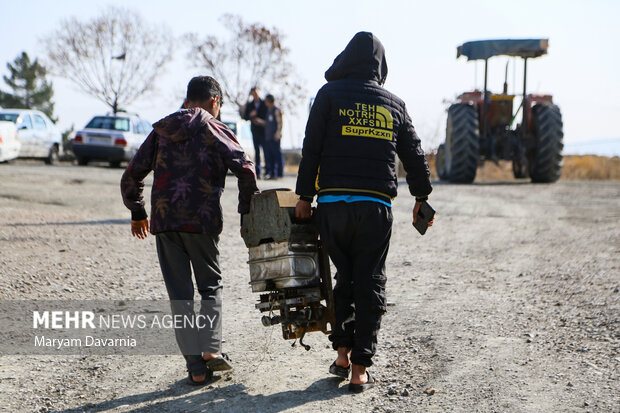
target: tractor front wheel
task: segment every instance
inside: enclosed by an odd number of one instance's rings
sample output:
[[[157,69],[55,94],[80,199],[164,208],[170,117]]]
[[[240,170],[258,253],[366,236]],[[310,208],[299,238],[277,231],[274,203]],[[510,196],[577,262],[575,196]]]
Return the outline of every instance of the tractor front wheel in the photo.
[[[445,144],[441,143],[438,147],[435,158],[435,165],[436,171],[440,180],[447,180],[448,176],[446,172],[445,157]]]
[[[538,104],[532,109],[535,138],[535,148],[531,152],[529,158],[529,172],[532,182],[537,183],[551,183],[557,181],[560,177],[562,169],[563,159],[562,153],[563,147],[563,126],[561,113],[557,105],[544,105]]]
[[[528,174],[527,169],[525,165],[519,162],[515,161],[514,160],[512,165],[513,169],[513,174],[516,179],[528,178]]]
[[[518,179],[527,178],[529,177],[528,167],[528,163],[526,153],[524,146],[520,145],[515,151],[516,152],[513,159],[512,164],[514,177]]]

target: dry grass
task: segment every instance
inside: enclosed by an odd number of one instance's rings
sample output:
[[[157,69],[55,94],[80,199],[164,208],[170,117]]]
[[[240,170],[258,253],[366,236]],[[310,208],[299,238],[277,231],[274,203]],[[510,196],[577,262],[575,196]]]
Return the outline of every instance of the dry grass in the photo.
[[[580,156],[572,155],[568,155],[564,157],[564,165],[561,179],[574,180],[620,180],[620,156],[609,157],[590,155],[584,155]]]
[[[620,180],[620,157],[609,157],[590,155],[565,155],[561,179],[566,180]],[[483,166],[478,168],[476,175],[476,181],[502,180],[513,180],[512,164],[508,161],[501,161],[496,165],[494,162],[486,161]],[[297,173],[299,157],[288,155],[286,161],[285,172],[292,174]],[[431,179],[437,180],[438,178],[435,167],[435,157],[433,153],[426,156],[431,172]],[[399,172],[399,176],[404,177],[404,171],[401,166]]]
[[[609,157],[590,155],[565,155],[561,179],[564,180],[620,180],[620,157]],[[513,180],[512,164],[508,161],[499,161],[498,165],[492,162],[486,161],[483,166],[478,168],[476,175],[476,181],[499,180]],[[426,156],[431,170],[431,179],[438,179],[435,168],[435,156],[431,154]]]

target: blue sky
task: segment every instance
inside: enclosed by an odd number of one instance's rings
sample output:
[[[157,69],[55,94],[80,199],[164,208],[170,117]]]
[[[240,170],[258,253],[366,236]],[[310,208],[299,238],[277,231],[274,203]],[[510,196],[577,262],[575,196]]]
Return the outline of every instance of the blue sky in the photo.
[[[109,3],[138,10],[148,22],[168,25],[176,37],[188,32],[219,35],[227,33],[217,19],[224,13],[240,14],[245,20],[278,27],[286,36],[286,44],[291,50],[291,58],[311,95],[324,83],[323,73],[356,32],[362,30],[372,31],[380,38],[386,49],[389,71],[386,87],[404,100],[426,148],[434,147],[444,138],[446,102],[461,92],[482,85],[483,65],[456,58],[456,46],[466,41],[491,38],[549,37],[549,55],[528,62],[528,90],[532,92],[552,94],[563,113],[566,146],[588,141],[604,142],[608,138],[618,138],[617,119],[620,112],[620,57],[618,53],[620,2],[599,0],[587,1],[485,1],[481,0],[459,1],[310,1],[186,1],[179,3],[167,1],[57,1],[3,2],[2,11],[3,38],[0,42],[0,73],[6,74],[5,64],[24,50],[32,56],[44,57],[45,52],[39,39],[55,29],[62,18],[72,16],[85,20],[97,14]],[[178,40],[178,49],[173,62],[158,83],[154,94],[137,102],[128,108],[153,121],[176,109],[190,76],[209,73],[187,66],[185,44]],[[106,112],[107,108],[95,99],[83,94],[67,80],[53,78],[56,92],[56,112],[62,130],[73,124],[80,128],[95,114]],[[296,117],[286,119],[284,146],[295,146],[301,144],[307,111],[305,101]],[[492,91],[500,92],[507,58],[500,57],[490,61],[489,84]],[[522,89],[522,61],[509,65],[509,91]]]

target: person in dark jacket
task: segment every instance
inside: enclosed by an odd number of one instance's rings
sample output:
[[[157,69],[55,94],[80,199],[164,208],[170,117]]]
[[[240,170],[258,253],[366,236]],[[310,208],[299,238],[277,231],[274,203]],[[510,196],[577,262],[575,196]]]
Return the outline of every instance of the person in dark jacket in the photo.
[[[251,101],[248,101],[243,109],[242,118],[251,121],[251,130],[255,154],[255,163],[257,176],[260,180],[261,174],[261,147],[266,159],[267,157],[265,152],[265,122],[267,114],[267,107],[264,101],[260,98],[257,87],[253,87],[250,91]]]
[[[173,314],[194,317],[193,303],[194,289],[191,267],[202,299],[200,313],[216,321],[212,330],[175,329],[176,340],[185,358],[191,384],[205,384],[213,371],[231,369],[227,359],[220,354],[221,340],[221,300],[222,286],[219,259],[218,243],[223,221],[220,200],[224,187],[227,170],[231,170],[238,178],[239,196],[238,213],[243,214],[249,212],[251,196],[258,191],[254,167],[230,129],[217,119],[222,103],[222,91],[217,81],[211,77],[201,76],[191,79],[187,87],[186,109],[172,114],[155,123],[152,131],[130,162],[121,179],[121,190],[124,203],[131,212],[131,234],[143,240],[149,231],[156,236],[157,251]],[[155,173],[151,194],[151,222],[149,227],[143,196],[144,180],[151,170]]]
[[[317,222],[322,240],[337,270],[334,297],[336,322],[329,338],[339,355],[328,371],[344,378],[350,375],[349,389],[354,392],[360,392],[374,385],[374,379],[365,368],[372,366],[381,319],[386,309],[385,287],[386,283],[385,262],[390,241],[392,221],[391,201],[397,194],[396,153],[401,160],[407,173],[406,178],[410,193],[417,199],[413,208],[413,220],[416,220],[419,207],[432,191],[429,169],[417,135],[403,101],[382,87],[388,74],[383,44],[371,33],[361,32],[355,35],[325,74],[327,82],[317,93],[307,123],[295,193],[301,196],[296,208],[296,216],[304,220],[310,217],[312,199],[318,194]]]
[[[284,160],[281,152],[282,122],[282,112],[280,108],[275,105],[275,97],[270,94],[265,97],[265,103],[268,109],[265,124],[265,146],[266,172],[269,179],[277,179],[283,177]]]

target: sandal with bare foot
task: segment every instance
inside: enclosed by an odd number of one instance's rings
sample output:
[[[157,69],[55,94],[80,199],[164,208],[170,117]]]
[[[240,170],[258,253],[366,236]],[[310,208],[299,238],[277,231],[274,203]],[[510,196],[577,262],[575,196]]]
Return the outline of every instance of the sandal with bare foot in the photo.
[[[348,388],[350,392],[356,393],[360,393],[371,388],[375,385],[376,381],[375,380],[368,371],[366,371],[367,377],[367,382],[363,384],[359,384],[349,383],[349,384]]]
[[[205,379],[200,381],[195,380],[190,372],[188,372],[188,376],[186,381],[188,385],[197,386],[202,386],[206,385],[210,381],[213,376],[213,372],[209,369],[207,369],[205,373]]]
[[[344,379],[348,379],[349,375],[351,369],[351,366],[346,367],[337,366],[335,360],[329,368],[329,372],[334,375]]]
[[[205,366],[212,371],[228,371],[234,369],[230,363],[230,359],[226,353],[222,353],[222,355],[213,358],[205,361]]]

